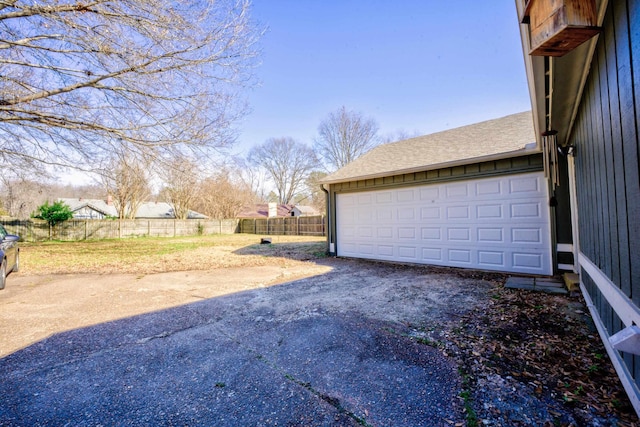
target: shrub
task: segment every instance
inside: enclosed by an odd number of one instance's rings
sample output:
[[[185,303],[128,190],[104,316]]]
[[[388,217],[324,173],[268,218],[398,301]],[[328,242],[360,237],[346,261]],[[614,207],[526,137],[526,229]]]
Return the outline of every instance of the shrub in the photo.
[[[57,201],[50,205],[48,201],[43,204],[44,205],[39,206],[33,216],[35,218],[42,219],[48,222],[52,226],[72,218],[73,214],[70,207],[61,201]]]

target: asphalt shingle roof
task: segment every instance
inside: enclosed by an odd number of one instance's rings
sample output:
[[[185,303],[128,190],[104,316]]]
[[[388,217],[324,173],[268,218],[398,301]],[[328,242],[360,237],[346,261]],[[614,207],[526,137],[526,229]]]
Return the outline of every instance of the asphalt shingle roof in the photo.
[[[114,217],[118,216],[117,210],[113,204],[108,204],[105,200],[95,199],[69,198],[59,198],[72,209],[70,210],[74,212],[86,206],[110,216]],[[136,214],[136,218],[164,218],[171,219],[175,217],[172,204],[164,202],[144,202],[139,207]],[[200,213],[189,210],[188,219],[206,219],[208,217]]]
[[[378,146],[359,158],[326,177],[320,182],[327,183],[336,183],[428,170],[457,165],[476,163],[484,158],[511,157],[528,151],[536,152],[532,112],[528,111],[436,133]]]

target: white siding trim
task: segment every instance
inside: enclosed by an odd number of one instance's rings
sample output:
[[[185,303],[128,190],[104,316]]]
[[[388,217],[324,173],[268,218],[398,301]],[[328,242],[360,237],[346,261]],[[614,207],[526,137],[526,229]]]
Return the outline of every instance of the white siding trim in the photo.
[[[560,252],[569,252],[573,253],[573,246],[572,244],[558,243],[557,246],[557,251]]]
[[[625,325],[629,326],[633,324],[640,325],[640,309],[625,295],[622,292],[598,267],[581,252],[579,253],[579,264],[588,274],[597,286],[602,294]]]
[[[584,285],[581,282],[581,289],[587,306],[611,361],[629,398],[629,399],[637,414],[640,414],[640,391],[637,386],[621,357],[619,352],[615,350],[609,341],[608,333]]]
[[[578,273],[578,269],[575,267],[578,262],[580,244],[579,241],[579,225],[577,194],[575,160],[574,156],[568,156],[568,166],[569,190],[571,213],[572,234],[573,238],[574,273]]]

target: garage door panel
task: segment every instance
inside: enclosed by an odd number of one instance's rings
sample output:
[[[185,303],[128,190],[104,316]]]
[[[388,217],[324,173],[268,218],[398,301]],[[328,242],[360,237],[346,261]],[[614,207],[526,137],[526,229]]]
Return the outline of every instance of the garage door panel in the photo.
[[[370,256],[375,254],[374,250],[375,246],[372,244],[358,244],[357,247],[358,252]]]
[[[391,227],[381,227],[377,229],[377,237],[381,239],[392,239],[393,237],[393,228]]]
[[[397,199],[396,199],[398,203],[413,202],[414,200],[414,190],[406,190],[404,191],[398,191],[397,194]]]
[[[470,265],[472,261],[472,257],[471,250],[467,249],[448,249],[448,259],[454,264],[461,264]]]
[[[416,228],[414,227],[399,227],[398,230],[398,238],[406,240],[406,239],[415,240],[416,238]]]
[[[466,227],[449,227],[445,230],[447,230],[447,237],[449,241],[458,242],[469,242],[471,234],[470,229]]]
[[[420,218],[423,220],[432,220],[439,219],[443,216],[441,216],[441,211],[440,207],[434,207],[428,206],[430,207],[421,207],[420,212],[421,213]]]
[[[541,187],[541,179],[530,179],[530,177],[520,177],[516,178],[509,178],[509,189],[511,194],[520,194],[524,193],[535,194],[540,193]]]
[[[372,238],[373,236],[373,232],[374,228],[370,226],[362,226],[357,228],[357,236],[360,238]]]
[[[468,184],[464,183],[465,184],[450,184],[445,187],[445,193],[447,198],[450,199],[465,198],[469,197],[469,193]]]
[[[504,243],[504,235],[503,231],[504,231],[502,227],[489,228],[485,227],[477,228],[477,243]]]
[[[393,209],[391,208],[377,208],[376,211],[376,219],[379,221],[391,221],[393,218]]]
[[[503,206],[499,204],[493,204],[487,205],[485,204],[475,205],[476,217],[478,219],[487,219],[500,220],[504,218],[503,210]]]
[[[437,227],[422,227],[421,230],[421,237],[423,241],[431,241],[429,242],[437,241],[441,241],[442,239],[441,228]]]
[[[520,227],[511,229],[511,242],[518,245],[541,244],[543,243],[543,239],[540,228],[523,228]]]
[[[430,247],[423,247],[421,251],[422,255],[421,259],[424,261],[434,263],[443,261],[442,248]]]
[[[413,246],[399,246],[398,249],[398,256],[403,259],[406,260],[410,260],[414,262],[418,261],[417,252],[417,248]]]
[[[448,220],[463,219],[470,219],[469,208],[468,204],[463,206],[449,206],[446,210],[447,214],[446,216]]]
[[[397,213],[397,217],[399,221],[411,221],[415,219],[416,217],[415,210],[413,207],[409,208],[408,207],[406,208],[398,208]]]
[[[386,192],[381,192],[377,194],[376,195],[376,203],[379,204],[392,204],[393,202],[393,196],[391,192],[389,191],[384,191]]]
[[[543,268],[544,260],[542,254],[517,252],[514,252],[512,255],[513,262],[512,264],[514,269],[537,271]]]
[[[498,251],[493,251],[479,250],[478,253],[478,265],[487,269],[506,269],[505,258],[504,252]]]
[[[511,218],[541,218],[543,210],[540,202],[523,202],[521,203],[511,203],[510,208]]]
[[[440,191],[439,187],[425,188],[424,187],[419,190],[419,194],[420,200],[424,201],[428,201],[435,202],[435,201],[440,199]]]
[[[480,179],[464,182],[444,183],[396,189],[377,190],[358,193],[338,194],[336,200],[337,254],[343,256],[416,262],[432,264],[551,275],[551,246],[547,190],[542,172]]]
[[[502,182],[496,179],[489,179],[481,182],[477,182],[475,186],[476,196],[494,196],[502,194],[503,189]]]

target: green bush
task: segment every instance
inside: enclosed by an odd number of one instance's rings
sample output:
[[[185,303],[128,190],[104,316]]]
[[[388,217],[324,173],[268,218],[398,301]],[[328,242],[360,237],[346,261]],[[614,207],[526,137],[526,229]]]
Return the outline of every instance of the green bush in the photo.
[[[42,219],[48,222],[52,226],[65,221],[72,218],[73,214],[69,206],[61,201],[57,201],[50,205],[48,201],[42,205],[38,207],[36,212],[33,215],[34,218]]]

